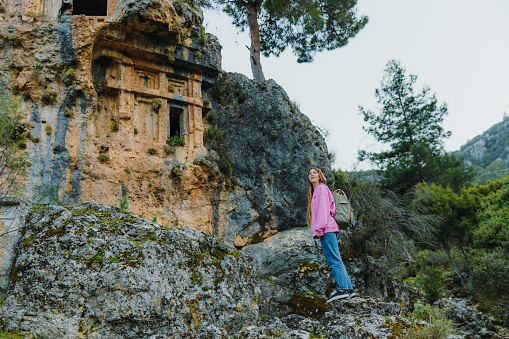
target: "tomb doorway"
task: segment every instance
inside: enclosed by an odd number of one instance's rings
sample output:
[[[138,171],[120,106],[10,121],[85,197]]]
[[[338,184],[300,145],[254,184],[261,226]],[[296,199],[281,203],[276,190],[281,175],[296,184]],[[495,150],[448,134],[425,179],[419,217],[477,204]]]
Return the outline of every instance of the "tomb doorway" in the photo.
[[[170,137],[179,136],[177,137],[182,137],[183,114],[184,110],[183,107],[172,104],[170,104],[170,112],[169,116],[170,116],[168,136]]]
[[[107,10],[108,0],[73,0],[73,8],[72,15],[80,15],[82,14],[88,16],[107,16]]]

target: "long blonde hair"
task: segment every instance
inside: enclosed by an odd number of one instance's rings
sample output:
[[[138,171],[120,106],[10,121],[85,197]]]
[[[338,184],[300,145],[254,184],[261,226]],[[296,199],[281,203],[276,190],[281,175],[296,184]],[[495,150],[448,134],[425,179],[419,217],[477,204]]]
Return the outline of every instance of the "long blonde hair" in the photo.
[[[321,183],[325,184],[327,183],[327,179],[325,177],[323,173],[320,169],[316,167],[313,167],[309,169],[307,176],[307,196],[308,200],[307,209],[307,226],[311,228],[311,202],[314,190],[313,186],[309,180],[309,174],[312,169],[316,170],[318,174],[319,180],[319,184]]]

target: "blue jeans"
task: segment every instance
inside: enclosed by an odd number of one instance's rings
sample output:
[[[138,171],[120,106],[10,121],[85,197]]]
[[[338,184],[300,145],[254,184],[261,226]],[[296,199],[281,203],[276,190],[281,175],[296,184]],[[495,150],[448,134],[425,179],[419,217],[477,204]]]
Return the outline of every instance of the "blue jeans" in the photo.
[[[338,245],[337,236],[336,232],[330,232],[328,233],[324,233],[320,241],[321,243],[325,258],[328,265],[332,272],[334,279],[336,282],[338,290],[349,290],[353,289],[351,282],[341,258]]]

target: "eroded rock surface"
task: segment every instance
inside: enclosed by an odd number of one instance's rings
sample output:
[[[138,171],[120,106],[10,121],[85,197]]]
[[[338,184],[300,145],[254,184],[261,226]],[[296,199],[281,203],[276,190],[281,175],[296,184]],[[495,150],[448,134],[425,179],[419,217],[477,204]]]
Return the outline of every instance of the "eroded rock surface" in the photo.
[[[223,333],[234,333],[242,327],[255,322],[258,314],[256,276],[244,258],[231,245],[193,229],[170,229],[113,208],[90,203],[73,207],[42,208],[30,214],[16,249],[7,296],[1,308],[1,318],[6,329],[28,331],[35,336],[49,338],[76,338],[82,336],[93,338],[145,338],[154,335],[169,335],[173,338],[195,338],[208,331]]]
[[[309,228],[295,228],[290,230],[284,231],[266,239],[262,242],[244,247],[241,252],[247,256],[254,268],[258,273],[259,280],[258,284],[261,290],[260,313],[270,316],[284,316],[293,314],[320,319],[327,310],[325,303],[327,297],[336,287],[332,274],[325,261],[319,240],[315,244]],[[402,301],[407,304],[411,303],[402,290],[394,291],[394,286],[387,282],[394,283],[387,274],[386,262],[382,259],[375,259],[371,257],[362,258],[351,258],[343,254],[343,261],[354,287],[359,294],[364,295],[376,296],[382,299],[390,298],[398,302]]]
[[[330,166],[325,142],[316,129],[289,99],[283,89],[272,80],[259,85],[238,74],[224,74],[217,78],[221,70],[220,44],[214,36],[204,32],[202,13],[191,1],[151,0],[134,1],[100,0],[89,2],[54,0],[27,0],[7,3],[0,24],[0,87],[20,103],[19,109],[29,123],[25,139],[31,165],[25,187],[26,197],[35,202],[66,204],[92,201],[109,206],[126,206],[134,213],[173,227],[192,227],[207,233],[211,232],[239,246],[261,237],[268,231],[305,225],[305,173],[311,165],[323,167],[331,180]],[[210,126],[224,134],[219,145],[210,145]]]
[[[70,207],[39,205],[31,211],[26,204],[21,211],[18,224],[21,228],[14,239],[13,263],[3,268],[8,273],[7,288],[0,292],[0,329],[26,333],[29,337],[52,338],[147,338],[158,339],[181,338],[405,338],[408,329],[429,324],[409,317],[410,313],[401,303],[368,296],[362,293],[356,297],[327,304],[322,296],[325,287],[333,283],[324,262],[316,258],[319,248],[315,248],[307,229],[289,230],[268,238],[263,243],[247,246],[240,253],[231,245],[216,237],[191,228],[177,229],[164,227],[117,208],[89,203]],[[481,315],[470,302],[458,299],[443,299],[439,304],[449,309],[453,319],[461,323],[459,332],[469,338],[503,338],[506,332],[495,326],[494,320]]]
[[[326,144],[324,138],[311,122],[308,117],[300,112],[296,104],[290,100],[283,88],[276,84],[273,80],[257,83],[243,75],[235,73],[222,73],[214,86],[206,93],[211,102],[211,110],[207,115],[210,127],[204,143],[215,152],[226,151],[230,153],[233,166],[232,171],[233,180],[245,193],[236,196],[236,210],[232,212],[227,221],[238,228],[238,234],[243,237],[254,238],[264,232],[272,230],[283,230],[306,225],[307,188],[306,183],[307,172],[311,166],[320,167],[328,179],[328,184],[334,183]],[[219,133],[224,140],[218,145],[214,136]]]

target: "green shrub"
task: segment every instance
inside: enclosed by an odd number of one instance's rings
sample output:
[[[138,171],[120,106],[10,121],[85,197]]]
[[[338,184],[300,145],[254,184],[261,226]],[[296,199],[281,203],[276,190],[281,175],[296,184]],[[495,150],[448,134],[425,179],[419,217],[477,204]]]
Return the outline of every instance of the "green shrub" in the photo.
[[[441,310],[437,307],[433,307],[429,305],[422,305],[419,300],[414,306],[414,310],[411,315],[416,318],[428,322],[429,326],[416,325],[408,330],[404,338],[411,339],[419,338],[424,339],[446,339],[452,332],[452,326],[450,321],[446,317],[445,310]]]
[[[125,168],[124,171],[128,174],[132,173],[131,172],[129,168]]]
[[[162,105],[162,100],[159,98],[155,98],[152,100],[151,107],[155,112],[158,112]]]
[[[119,130],[119,124],[115,121],[113,121],[110,125],[111,130],[115,132]]]
[[[69,68],[65,73],[64,79],[64,83],[67,85],[69,85],[73,84],[76,79],[76,73],[75,69],[71,68]]]
[[[4,331],[0,331],[0,339],[24,339],[29,338],[28,333],[16,332]]]
[[[104,163],[108,161],[109,161],[109,155],[105,154],[100,154],[97,158],[100,162]]]
[[[239,103],[243,103],[247,100],[248,96],[249,95],[245,92],[242,92],[238,97],[238,99]]]
[[[36,18],[36,16],[34,12],[32,11],[28,11],[25,13],[25,17],[26,16],[30,17],[35,20]]]
[[[425,291],[427,301],[431,304],[440,299],[442,294],[444,291],[443,286],[444,280],[441,269],[433,267],[424,267],[421,271],[421,273],[417,280],[417,284]]]
[[[205,28],[202,26],[200,26],[200,42],[202,46],[206,44],[207,42],[207,38],[205,32]]]
[[[150,148],[149,147],[148,152],[150,155],[154,155],[158,152],[153,148]]]
[[[48,89],[45,89],[41,97],[41,101],[46,105],[50,105],[54,103],[56,100],[58,94],[56,90],[51,89],[47,88]]]
[[[171,146],[184,146],[184,137],[179,137],[178,133],[168,138],[167,137],[166,143]]]
[[[194,54],[195,61],[196,60],[200,60],[202,57],[202,53],[200,51],[196,51]]]
[[[205,144],[206,143],[212,141],[221,142],[224,140],[224,132],[218,130],[212,129],[214,128],[210,128],[206,130],[205,130],[203,135]]]
[[[211,111],[207,113],[206,117],[208,121],[212,123],[213,122],[217,120],[217,114],[215,112]]]
[[[499,298],[502,296],[509,297],[509,254],[501,249],[488,252],[485,252],[480,259],[476,260],[473,264],[472,273],[472,285],[474,293],[484,298],[493,299]],[[497,290],[497,293],[492,293]]]
[[[25,139],[21,139],[23,140],[19,140],[17,144],[17,148],[21,150],[23,150],[27,148],[27,144]]]
[[[65,115],[68,119],[72,119],[74,115],[73,109],[72,111],[70,108],[66,108],[65,111]]]
[[[32,133],[28,133],[28,136],[27,136],[29,140],[30,140],[34,143],[36,144],[40,141],[38,137],[37,139]]]
[[[21,178],[26,175],[26,169],[31,164],[27,161],[28,153],[24,152],[20,152],[17,150],[26,148],[26,133],[29,126],[23,122],[23,116],[17,112],[18,104],[6,93],[0,90],[0,180],[0,200],[4,197],[16,193],[21,187]]]
[[[48,135],[48,136],[52,134],[52,127],[50,125],[46,125],[45,128],[46,135]]]
[[[127,195],[123,195],[120,201],[120,209],[123,211],[127,211],[129,208],[128,198]]]
[[[226,176],[229,177],[231,174],[233,169],[233,165],[231,159],[231,154],[228,152],[222,147],[220,147],[218,151],[219,159],[220,157],[219,164],[218,163],[220,171]]]

